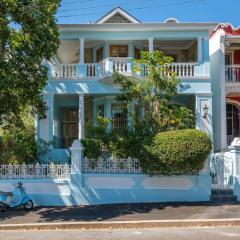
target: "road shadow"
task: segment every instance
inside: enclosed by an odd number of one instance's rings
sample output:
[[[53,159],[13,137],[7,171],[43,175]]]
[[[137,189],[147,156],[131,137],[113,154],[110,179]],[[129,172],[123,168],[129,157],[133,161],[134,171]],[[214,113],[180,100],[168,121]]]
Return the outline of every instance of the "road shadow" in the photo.
[[[56,222],[69,221],[104,221],[141,220],[150,220],[173,219],[190,219],[198,216],[201,217],[208,218],[212,217],[211,212],[217,212],[213,214],[218,214],[219,208],[223,208],[220,206],[226,206],[226,203],[213,203],[209,202],[193,203],[184,203],[150,203],[128,204],[95,205],[91,206],[63,207],[37,207],[28,212],[21,209],[10,210],[6,212],[0,213],[0,222],[14,223],[43,222],[47,221],[51,222],[58,221]],[[232,205],[239,210],[234,209],[227,217],[237,217],[237,211],[240,212],[240,207],[239,203]]]

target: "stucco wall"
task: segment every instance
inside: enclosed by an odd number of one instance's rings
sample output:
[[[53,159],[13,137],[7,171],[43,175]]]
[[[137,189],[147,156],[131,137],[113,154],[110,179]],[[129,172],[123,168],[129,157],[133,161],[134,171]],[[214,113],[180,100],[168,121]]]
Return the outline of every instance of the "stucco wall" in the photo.
[[[209,201],[211,189],[210,177],[206,175],[192,176],[155,177],[151,177],[141,174],[72,174],[70,180],[56,180],[32,179],[0,180],[0,187],[1,191],[12,191],[16,183],[21,180],[26,188],[26,191],[33,200],[35,205],[48,206],[62,206],[85,205],[101,204],[122,203],[161,202],[182,202]]]

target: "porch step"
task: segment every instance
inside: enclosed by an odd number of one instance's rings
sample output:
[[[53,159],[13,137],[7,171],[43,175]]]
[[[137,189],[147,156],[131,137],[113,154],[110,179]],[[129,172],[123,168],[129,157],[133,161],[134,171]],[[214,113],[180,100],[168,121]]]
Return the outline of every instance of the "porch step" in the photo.
[[[233,195],[233,189],[212,189],[211,192],[212,195]]]
[[[237,196],[233,194],[233,190],[231,189],[213,189],[211,192],[211,201],[216,202],[236,202],[237,200]]]

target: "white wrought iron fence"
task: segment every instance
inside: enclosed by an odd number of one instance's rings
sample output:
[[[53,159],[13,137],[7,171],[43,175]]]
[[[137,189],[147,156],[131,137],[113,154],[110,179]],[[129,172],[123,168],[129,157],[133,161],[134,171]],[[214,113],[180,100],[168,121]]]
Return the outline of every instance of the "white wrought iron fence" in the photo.
[[[109,158],[105,159],[101,158],[95,159],[85,157],[83,163],[83,172],[86,173],[117,173],[132,174],[141,173],[143,172],[140,166],[140,164],[138,160],[133,158],[125,158],[127,159],[119,158]]]
[[[71,167],[70,165],[66,164],[31,164],[14,165],[8,164],[10,165],[0,165],[0,179],[67,179],[70,177]]]
[[[212,157],[210,163],[210,169],[212,181],[212,188],[215,189],[229,189],[233,188],[234,182],[233,183],[234,171],[234,163],[233,159],[229,157],[224,155],[224,153],[219,153],[212,155]]]

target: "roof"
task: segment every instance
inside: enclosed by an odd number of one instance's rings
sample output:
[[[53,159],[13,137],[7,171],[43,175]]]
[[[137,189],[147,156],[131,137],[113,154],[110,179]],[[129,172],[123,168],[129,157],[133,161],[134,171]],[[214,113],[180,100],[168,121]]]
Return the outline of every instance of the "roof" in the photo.
[[[225,32],[225,36],[240,36],[240,27],[235,28],[232,24],[228,23],[221,23],[217,25],[215,29],[211,32],[211,37],[217,32],[220,30],[223,30]]]
[[[215,27],[216,29],[217,23],[207,23],[203,22],[195,23],[180,22],[176,19],[172,18],[167,21],[163,22],[153,23],[143,23],[131,15],[120,7],[116,7],[107,13],[94,23],[76,24],[59,24],[59,30],[62,31],[110,31],[114,32],[119,31],[157,31],[161,30],[172,31],[195,31],[195,30],[212,32]]]
[[[75,31],[109,31],[113,32],[122,31],[212,31],[216,27],[217,23],[131,23],[133,24],[125,23],[103,23],[101,24],[96,23],[92,24],[59,24],[58,26],[60,31],[64,31],[68,32]]]
[[[140,23],[140,21],[131,15],[120,7],[115,7],[117,8],[114,8],[107,13],[99,19],[96,22],[96,23],[101,24],[101,23],[105,23],[111,18],[115,15],[119,14],[124,18],[130,22],[128,23]]]

